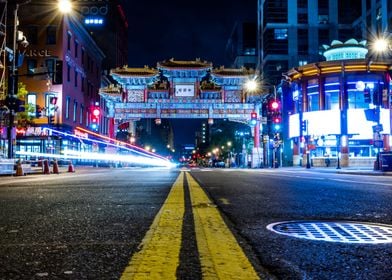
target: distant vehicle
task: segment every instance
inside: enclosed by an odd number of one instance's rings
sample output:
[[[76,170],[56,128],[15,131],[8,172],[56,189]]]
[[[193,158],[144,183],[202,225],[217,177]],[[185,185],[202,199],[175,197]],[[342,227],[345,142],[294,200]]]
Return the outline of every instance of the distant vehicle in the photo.
[[[214,167],[223,168],[225,167],[225,162],[223,161],[217,161],[214,163]]]
[[[195,162],[189,162],[188,165],[188,167],[192,168],[193,167],[197,167],[197,163]]]

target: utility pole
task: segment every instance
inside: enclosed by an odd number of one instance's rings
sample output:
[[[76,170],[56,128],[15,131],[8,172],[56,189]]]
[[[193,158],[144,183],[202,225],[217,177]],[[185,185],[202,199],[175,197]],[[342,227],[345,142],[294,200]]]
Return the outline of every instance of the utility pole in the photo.
[[[23,33],[18,31],[19,22],[18,19],[18,10],[20,6],[28,3],[32,0],[28,0],[20,4],[18,3],[15,4],[14,13],[13,23],[12,54],[12,59],[11,68],[9,69],[8,82],[8,89],[7,104],[9,111],[9,122],[7,128],[8,150],[8,158],[12,159],[14,154],[13,149],[15,135],[14,130],[14,123],[16,111],[18,106],[17,101],[18,83],[18,79],[17,68],[19,65],[19,53],[17,50],[17,44],[20,40],[23,46],[27,47],[28,43],[23,35]]]

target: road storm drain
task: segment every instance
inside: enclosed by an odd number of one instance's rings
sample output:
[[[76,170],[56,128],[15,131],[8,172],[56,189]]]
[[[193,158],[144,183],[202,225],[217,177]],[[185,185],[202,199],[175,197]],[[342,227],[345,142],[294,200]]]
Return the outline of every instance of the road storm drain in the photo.
[[[326,221],[288,221],[270,224],[266,228],[276,233],[293,237],[321,241],[349,243],[364,243],[369,244],[392,243],[392,226],[387,225],[356,222],[336,221],[332,222]]]

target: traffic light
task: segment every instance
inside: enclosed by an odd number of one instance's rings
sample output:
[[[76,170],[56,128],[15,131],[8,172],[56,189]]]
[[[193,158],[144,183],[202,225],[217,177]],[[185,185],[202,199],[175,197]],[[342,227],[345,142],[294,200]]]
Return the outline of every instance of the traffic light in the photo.
[[[370,103],[371,101],[370,90],[367,86],[364,90],[364,102],[366,103]]]
[[[57,104],[57,100],[58,98],[54,96],[50,97],[50,101],[49,99],[51,105],[56,105]]]
[[[382,87],[380,87],[379,82],[377,85],[376,83],[373,89],[373,104],[377,106],[382,104]]]
[[[256,125],[257,121],[257,113],[256,112],[252,112],[251,115],[251,125]]]
[[[98,131],[99,126],[100,112],[100,108],[96,106],[94,107],[92,107],[91,119],[91,123],[90,126],[92,130],[97,131]]]
[[[41,118],[43,114],[42,109],[39,105],[36,105],[36,111],[35,109],[36,118]]]
[[[302,120],[301,123],[301,130],[302,132],[306,132],[307,130],[307,120]]]
[[[271,103],[271,109],[274,110],[278,110],[280,106],[279,102],[277,100],[273,100]]]

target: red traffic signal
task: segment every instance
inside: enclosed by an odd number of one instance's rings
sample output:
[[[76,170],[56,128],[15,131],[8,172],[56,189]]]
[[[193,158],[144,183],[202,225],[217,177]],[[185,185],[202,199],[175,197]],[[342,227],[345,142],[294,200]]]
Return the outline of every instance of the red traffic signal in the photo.
[[[254,125],[257,123],[257,113],[256,112],[252,112],[251,115],[251,124]]]
[[[280,108],[280,104],[279,100],[274,99],[274,100],[271,101],[269,105],[270,106],[270,110],[275,111],[279,110]]]
[[[94,110],[93,108],[93,114],[96,118],[97,117],[100,115],[100,111],[99,108],[95,108]]]
[[[90,126],[94,131],[98,131],[99,125],[99,120],[101,112],[99,107],[93,107],[92,109],[91,118],[91,122]]]
[[[271,108],[275,110],[279,108],[279,104],[276,100],[271,103]]]
[[[276,125],[277,124],[281,123],[281,116],[279,115],[275,116],[274,115],[273,121]]]

